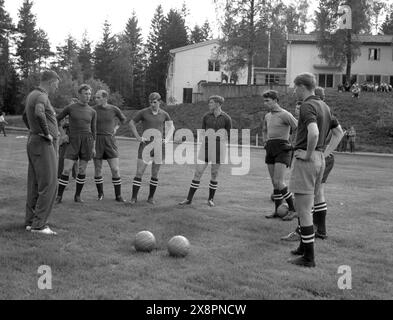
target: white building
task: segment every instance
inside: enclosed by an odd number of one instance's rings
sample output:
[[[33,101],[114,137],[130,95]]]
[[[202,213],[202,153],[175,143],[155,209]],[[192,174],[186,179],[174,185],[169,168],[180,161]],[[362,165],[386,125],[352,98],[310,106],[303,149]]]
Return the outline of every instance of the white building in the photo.
[[[298,74],[305,72],[309,72],[316,75],[319,86],[330,88],[337,88],[338,85],[346,82],[345,75],[345,67],[341,70],[337,68],[329,66],[325,61],[319,58],[319,51],[317,47],[317,35],[313,34],[289,34],[287,46],[287,72],[286,83],[293,88],[293,81]],[[383,82],[393,85],[393,35],[359,35],[358,37],[362,44],[360,49],[361,54],[352,65],[352,82],[357,82],[360,84],[367,82],[379,83]]]
[[[223,66],[223,59],[217,53],[219,46],[219,40],[212,40],[204,42],[190,45],[174,49],[170,51],[170,58],[166,83],[167,103],[170,105],[182,103],[191,103],[195,100],[195,96],[198,95],[198,84],[202,82],[215,83],[221,83],[223,74],[227,76],[229,81],[230,76]],[[243,70],[237,74],[238,78],[237,84],[247,84],[247,71]]]

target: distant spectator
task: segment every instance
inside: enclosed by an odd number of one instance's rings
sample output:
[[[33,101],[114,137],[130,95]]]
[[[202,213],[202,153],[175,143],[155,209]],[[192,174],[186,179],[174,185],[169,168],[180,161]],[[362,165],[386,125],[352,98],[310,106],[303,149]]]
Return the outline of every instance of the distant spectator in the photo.
[[[349,131],[348,134],[348,139],[350,147],[350,152],[353,153],[355,152],[355,146],[356,132],[354,126],[351,126]]]
[[[338,151],[342,152],[346,152],[347,148],[348,136],[348,129],[343,127],[344,134],[339,146]]]
[[[1,112],[0,117],[0,132],[3,132],[5,138],[7,136],[6,133],[5,129],[5,125],[9,123],[5,120],[5,113],[3,112]]]
[[[338,86],[338,92],[343,92],[344,91],[344,87],[343,84],[340,83]]]
[[[349,92],[351,88],[351,86],[347,81],[344,86],[346,92]]]

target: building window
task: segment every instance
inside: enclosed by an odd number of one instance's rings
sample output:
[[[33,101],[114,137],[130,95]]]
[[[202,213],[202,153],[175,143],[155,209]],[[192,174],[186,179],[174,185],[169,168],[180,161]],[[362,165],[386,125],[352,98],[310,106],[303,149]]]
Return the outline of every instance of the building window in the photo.
[[[381,76],[379,75],[366,75],[366,82],[375,83],[380,83],[381,81]]]
[[[369,60],[375,61],[379,61],[380,59],[380,49],[378,48],[370,48],[369,51]]]
[[[209,60],[208,63],[208,71],[216,71],[214,72],[220,71],[220,62],[217,60]]]
[[[321,87],[328,88],[332,88],[333,86],[333,74],[319,74],[318,79],[318,85]]]

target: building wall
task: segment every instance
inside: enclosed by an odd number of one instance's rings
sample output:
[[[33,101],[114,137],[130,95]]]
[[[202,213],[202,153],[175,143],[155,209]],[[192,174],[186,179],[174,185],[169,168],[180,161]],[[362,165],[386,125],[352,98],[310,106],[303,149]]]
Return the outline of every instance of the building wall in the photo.
[[[286,84],[293,88],[293,82],[297,74],[308,72],[318,75],[319,74],[333,74],[333,86],[335,89],[342,80],[342,74],[345,74],[345,67],[341,71],[330,69],[318,69],[314,68],[314,65],[326,65],[326,63],[318,57],[319,52],[315,44],[288,44],[287,67],[287,71]],[[351,73],[358,76],[358,82],[364,82],[366,78],[366,75],[377,75],[381,76],[381,81],[389,82],[390,76],[393,76],[393,46],[385,45],[363,45],[361,48],[361,54],[352,65]],[[369,48],[380,48],[380,61],[375,61],[369,60]]]
[[[178,104],[183,102],[183,88],[192,88],[194,96],[198,94],[198,84],[200,81],[215,82],[221,83],[221,72],[225,72],[222,61],[220,67],[220,71],[208,71],[208,61],[217,59],[216,49],[218,48],[218,44],[211,44],[175,53],[172,63],[173,64],[169,69],[169,73],[167,83],[167,104]],[[239,78],[237,83],[242,84],[247,83],[247,72],[244,70],[238,74]]]

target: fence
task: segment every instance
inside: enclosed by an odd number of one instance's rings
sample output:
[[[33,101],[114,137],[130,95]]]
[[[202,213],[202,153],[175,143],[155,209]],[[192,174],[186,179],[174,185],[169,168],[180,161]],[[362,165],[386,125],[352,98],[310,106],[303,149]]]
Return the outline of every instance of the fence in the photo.
[[[222,84],[218,84],[202,83],[198,85],[198,92],[193,94],[193,103],[207,101],[210,96],[215,95],[219,95],[225,98],[249,97],[252,96],[261,96],[265,91],[270,89],[275,90],[281,93],[288,93],[288,85],[279,85],[275,84],[267,85],[244,85]]]

